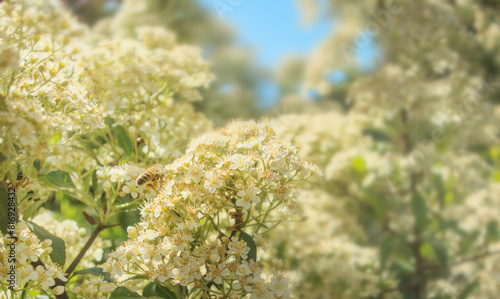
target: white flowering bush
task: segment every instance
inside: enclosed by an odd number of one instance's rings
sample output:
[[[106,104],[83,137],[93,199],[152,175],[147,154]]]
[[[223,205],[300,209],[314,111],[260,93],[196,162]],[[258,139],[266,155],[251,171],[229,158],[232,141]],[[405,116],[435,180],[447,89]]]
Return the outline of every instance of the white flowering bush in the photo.
[[[211,129],[210,121],[194,110],[192,103],[202,99],[200,89],[206,88],[214,79],[198,48],[177,44],[175,35],[161,28],[137,27],[137,39],[115,38],[96,42],[57,1],[10,0],[0,3],[1,51],[0,154],[1,206],[15,206],[15,213],[2,209],[2,239],[0,271],[1,297],[30,298],[42,295],[60,298],[121,298],[125,297],[200,298],[223,296],[231,298],[289,298],[288,278],[276,266],[261,258],[269,246],[266,235],[281,223],[302,212],[296,182],[309,180],[321,172],[315,166],[300,159],[295,148],[277,140],[271,122],[235,122],[223,129],[202,135]],[[128,218],[127,241],[115,247],[121,240],[107,232],[140,207],[140,222]],[[145,169],[154,164],[162,165],[154,184],[139,183],[137,178],[149,174]],[[16,196],[14,203],[8,202],[13,191]],[[53,209],[61,212],[50,212],[42,207]]]
[[[192,27],[175,9],[188,9],[186,16],[198,15],[195,2],[125,1],[122,12],[91,29],[79,23],[58,0],[5,0],[0,2],[0,171],[0,298],[319,298],[497,298],[500,290],[499,275],[500,232],[498,215],[500,187],[499,96],[500,57],[498,1],[461,1],[334,0],[328,1],[300,0],[310,21],[322,11],[341,21],[333,33],[307,58],[289,60],[277,74],[281,89],[297,113],[259,121],[233,121],[217,129],[197,109],[219,110],[216,125],[225,122],[227,112],[251,96],[252,76],[238,76],[248,62],[242,53],[223,48],[208,54],[200,49],[177,41],[201,40],[205,18]],[[371,46],[380,51],[380,61],[367,68],[359,67],[358,55]],[[225,78],[211,87],[215,77],[203,56],[234,63],[234,73],[217,64],[214,69]],[[317,92],[318,101],[302,111],[302,95],[295,94],[300,84]],[[223,82],[234,82],[237,89],[228,91],[225,99],[234,99],[229,106],[212,98]],[[342,83],[332,83],[330,72],[342,72],[346,78]],[[227,32],[213,32],[225,43]],[[200,104],[208,95],[210,104]]]
[[[23,297],[44,294],[67,299],[84,280],[100,277],[107,282],[112,281],[97,267],[117,238],[108,240],[98,237],[102,232],[117,225],[117,221],[157,194],[155,190],[136,185],[135,180],[149,165],[159,162],[167,163],[182,155],[190,138],[212,127],[210,122],[202,115],[194,111],[191,102],[201,100],[199,89],[206,88],[213,79],[208,63],[202,59],[200,50],[194,47],[177,44],[173,35],[163,29],[142,27],[138,29],[139,40],[126,39],[101,41],[97,44],[88,43],[88,29],[82,25],[58,2],[16,0],[0,2],[0,76],[0,155],[2,240],[1,281],[1,297]],[[15,187],[15,213],[7,213],[8,194]],[[63,215],[42,213],[40,208],[46,205],[60,207]],[[84,227],[71,220],[64,220],[61,216],[72,217],[85,222]],[[13,266],[17,270],[13,282],[6,281]],[[12,237],[16,237],[15,248],[10,250]],[[61,220],[55,223],[54,216]]]
[[[294,182],[308,179],[319,173],[317,168],[299,158],[294,147],[276,141],[272,127],[265,123],[245,122],[235,122],[223,129],[198,137],[191,141],[185,154],[166,167],[165,182],[157,197],[145,204],[141,211],[142,220],[138,224],[127,228],[129,239],[112,253],[102,268],[121,283],[130,279],[151,281],[146,289],[150,295],[166,292],[177,298],[195,298],[214,295],[230,298],[288,298],[288,284],[284,275],[261,266],[259,255],[264,248],[266,234],[284,220],[289,219],[301,211]],[[91,283],[76,291],[86,297],[94,297],[95,284]],[[98,295],[104,296],[121,284],[117,283],[114,287]]]

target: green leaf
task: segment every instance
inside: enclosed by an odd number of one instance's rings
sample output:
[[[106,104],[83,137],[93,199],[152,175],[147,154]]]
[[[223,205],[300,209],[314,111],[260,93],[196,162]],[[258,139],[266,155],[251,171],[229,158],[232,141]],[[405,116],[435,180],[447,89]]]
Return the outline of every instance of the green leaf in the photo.
[[[458,297],[458,299],[464,299],[469,298],[469,296],[473,294],[479,287],[479,282],[476,280],[475,280],[466,287],[461,293]]]
[[[490,221],[487,226],[487,232],[486,236],[487,242],[493,242],[497,240],[500,236],[499,230],[498,227],[498,222],[496,221]]]
[[[420,194],[420,193],[417,192],[414,196],[412,200],[412,209],[415,220],[417,227],[421,230],[425,229],[428,223],[427,214],[427,207],[425,201]]]
[[[23,220],[27,220],[28,219],[35,214],[42,205],[49,200],[49,197],[45,197],[47,198],[41,198],[35,201],[34,200],[28,205],[27,209],[23,215]]]
[[[109,299],[119,299],[138,298],[145,298],[140,295],[136,293],[132,292],[125,287],[121,286],[117,288],[116,288],[110,296]]]
[[[134,151],[133,143],[129,136],[128,132],[121,126],[117,126],[112,129],[114,137],[115,137],[119,146],[123,149],[126,154],[133,157]]]
[[[70,175],[66,172],[59,170],[55,171],[53,171],[48,173],[45,177],[49,182],[57,186],[67,188],[75,188],[75,186],[72,181]]]
[[[137,280],[147,280],[148,278],[148,276],[146,275],[136,275],[134,276],[129,278],[124,281]]]
[[[355,157],[351,160],[351,164],[354,170],[356,170],[358,173],[363,174],[366,172],[366,165],[364,159],[361,157]]]
[[[4,93],[0,93],[0,111],[7,111],[6,100],[5,102],[6,97],[2,94]]]
[[[386,263],[391,252],[393,239],[391,236],[388,236],[383,239],[383,240],[380,247],[380,258],[381,272],[383,272],[386,266]]]
[[[2,188],[0,188],[0,230],[2,233],[4,235],[8,233],[8,223],[17,223],[18,219],[17,198],[14,198],[14,201],[9,200],[9,191]],[[13,212],[16,215],[12,215]]]
[[[220,292],[225,293],[223,284],[220,284],[214,283],[215,288],[219,290]]]
[[[247,260],[254,259],[252,260],[257,261],[257,249],[256,244],[252,237],[251,236],[244,232],[240,232],[239,239],[245,241],[247,245],[250,249],[247,256]]]
[[[155,288],[156,294],[156,296],[167,299],[173,299],[177,298],[176,294],[173,291],[166,287],[160,284],[156,284]]]
[[[176,288],[178,293],[182,295],[180,296],[183,297],[187,298],[189,292],[187,287],[185,286],[177,285]]]
[[[433,249],[437,259],[439,263],[442,267],[443,269],[447,269],[449,266],[449,258],[447,249],[441,241],[433,238],[429,240],[429,242]]]
[[[287,243],[286,240],[281,242],[280,242],[277,247],[277,256],[276,256],[278,259],[285,260],[286,256]]]
[[[261,223],[254,223],[256,224],[252,224],[251,226],[255,226],[260,227],[267,229],[269,229],[269,227]]]
[[[0,164],[7,160],[7,158],[4,154],[0,153]]]
[[[41,163],[39,159],[35,159],[33,163],[34,166],[37,171],[40,171],[41,167]]]
[[[53,262],[58,264],[62,267],[64,266],[66,257],[65,250],[66,252],[66,245],[62,239],[52,234],[42,227],[33,222],[29,221],[24,221],[27,225],[30,230],[37,236],[40,241],[45,241],[43,240],[49,239],[53,242],[51,246],[53,249],[49,256]]]
[[[500,171],[496,171],[493,175],[493,181],[496,182],[500,182]]]
[[[424,258],[429,259],[436,256],[433,248],[428,242],[424,242],[420,245],[419,249],[420,253]]]
[[[74,272],[75,275],[82,275],[89,274],[98,276],[103,277],[106,281],[110,282],[114,282],[113,281],[108,275],[106,275],[102,268],[94,267]]]
[[[66,194],[78,200],[87,206],[92,207],[98,207],[97,203],[91,195],[87,192],[81,190],[75,189],[70,190],[66,189],[61,190]]]
[[[491,147],[489,152],[490,156],[492,159],[494,161],[498,160],[499,154],[499,149],[496,147]]]
[[[144,297],[153,297],[157,296],[156,292],[156,288],[155,290],[157,283],[155,282],[151,282],[153,283],[150,283],[144,287],[142,295]]]

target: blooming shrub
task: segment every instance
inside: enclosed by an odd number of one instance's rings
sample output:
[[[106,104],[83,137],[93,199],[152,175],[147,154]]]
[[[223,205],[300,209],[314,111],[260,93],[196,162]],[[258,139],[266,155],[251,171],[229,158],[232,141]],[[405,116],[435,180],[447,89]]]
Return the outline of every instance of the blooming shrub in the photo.
[[[241,298],[248,294],[253,298],[288,298],[288,288],[284,275],[277,273],[266,280],[257,254],[262,248],[266,233],[282,221],[301,211],[294,182],[307,179],[319,172],[314,166],[299,159],[294,147],[276,141],[271,127],[265,123],[235,122],[223,129],[195,138],[190,144],[185,154],[166,167],[165,182],[157,197],[145,204],[141,211],[142,221],[135,226],[128,228],[129,240],[117,248],[103,266],[104,271],[109,272],[121,282],[133,277],[151,280],[156,288],[165,288],[176,296],[187,297],[195,296],[200,292],[207,296],[214,294],[231,298]],[[95,285],[89,284],[80,293],[90,293]]]
[[[131,28],[122,24],[175,23],[175,18],[127,20],[141,5],[148,9],[136,13],[143,17],[157,2],[126,1],[126,10],[106,24],[124,28],[113,33],[100,27],[107,39],[77,22],[58,1],[3,0],[0,9],[0,204],[17,210],[0,209],[0,298],[17,298],[215,298],[498,298],[500,232],[498,226],[500,151],[498,142],[500,51],[496,1],[390,1],[327,1],[322,4],[344,24],[306,60],[289,61],[278,78],[292,103],[300,107],[295,89],[301,80],[328,103],[307,111],[330,110],[261,121],[234,121],[214,131],[210,121],[194,108],[215,78],[198,48],[178,43],[174,33],[158,27]],[[373,42],[383,50],[383,62],[363,70],[357,65],[357,55]],[[216,58],[244,62],[234,64],[239,74],[248,59],[229,50],[217,52]],[[344,83],[333,84],[327,74],[333,70],[346,74]],[[301,0],[310,18],[319,11],[315,1]],[[226,99],[253,94],[237,87]],[[190,7],[194,2],[181,2],[174,7]],[[219,104],[205,106],[205,111],[216,110]],[[233,72],[219,71],[233,80]],[[236,100],[226,108],[241,107]],[[297,74],[304,67],[304,79]]]
[[[100,232],[113,226],[123,212],[132,210],[155,195],[155,191],[135,185],[135,178],[149,166],[157,162],[166,163],[181,155],[190,139],[197,134],[210,128],[210,122],[202,115],[194,111],[191,102],[201,100],[198,89],[207,87],[213,79],[208,63],[201,59],[201,52],[197,48],[177,44],[172,34],[158,28],[139,28],[140,40],[109,40],[93,45],[86,42],[87,28],[81,25],[57,2],[15,0],[0,2],[0,43],[1,47],[0,108],[0,166],[2,205],[7,206],[7,188],[16,187],[17,210],[13,219],[17,222],[15,230],[7,232],[7,223],[2,224],[3,243],[7,246],[11,236],[18,236],[15,259],[2,259],[2,295],[22,296],[46,293],[65,298],[80,282],[72,277],[104,276],[103,272],[95,267],[112,242],[98,238]],[[62,206],[76,205],[85,212],[76,216],[96,227],[87,244],[86,230],[67,220],[56,224],[48,214],[38,214],[40,206],[53,201]],[[11,266],[17,267],[15,290],[6,290],[10,283],[5,280]],[[7,220],[7,210],[2,210],[1,218]],[[2,255],[10,253],[2,248]]]

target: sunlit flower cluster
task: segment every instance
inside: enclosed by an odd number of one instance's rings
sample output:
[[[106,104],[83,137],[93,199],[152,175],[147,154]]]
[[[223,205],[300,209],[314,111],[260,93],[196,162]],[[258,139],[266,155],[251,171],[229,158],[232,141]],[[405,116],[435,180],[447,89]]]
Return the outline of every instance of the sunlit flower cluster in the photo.
[[[47,143],[52,143],[54,139],[67,138],[73,134],[103,127],[104,122],[97,104],[89,98],[86,90],[73,76],[76,66],[72,56],[78,49],[78,45],[70,42],[70,38],[81,34],[83,30],[62,7],[42,1],[3,1],[0,5],[0,30],[2,34],[2,63],[0,80],[2,105],[0,109],[0,124],[1,128],[0,143],[3,154],[28,159],[28,155],[41,158],[47,150]],[[10,165],[3,165],[0,175],[5,175]],[[17,146],[17,151],[12,150],[12,142]]]
[[[49,255],[52,251],[52,241],[48,239],[41,241],[29,230],[24,222],[20,222],[16,224],[15,235],[18,239],[13,250],[11,244],[12,236],[9,234],[4,235],[1,239],[2,246],[0,246],[0,279],[1,283],[5,288],[11,284],[6,281],[12,277],[8,274],[11,270],[11,266],[15,265],[15,286],[19,289],[24,283],[28,283],[34,287],[39,287],[44,291],[49,293],[60,294],[65,290],[62,286],[56,286],[56,279],[66,281],[67,279],[60,265],[53,263]],[[15,262],[12,262],[11,250],[14,252]]]
[[[99,180],[103,182],[104,189],[108,192],[113,188],[118,188],[117,191],[122,192],[121,196],[124,197],[127,193],[134,199],[140,198],[143,199],[145,198],[150,199],[155,195],[155,190],[145,188],[145,186],[136,186],[136,178],[145,170],[139,167],[127,164],[119,166],[106,166],[99,169],[96,173]]]
[[[142,27],[137,29],[138,40],[126,39],[105,40],[92,45],[86,27],[82,25],[58,1],[10,0],[0,2],[0,149],[0,165],[1,189],[7,189],[7,182],[15,184],[18,201],[18,215],[37,223],[51,234],[62,238],[67,248],[66,265],[55,266],[48,254],[52,249],[48,240],[40,243],[31,232],[17,245],[16,252],[35,252],[29,256],[30,260],[16,263],[16,285],[38,293],[53,292],[57,295],[63,293],[65,281],[53,289],[55,277],[64,278],[62,269],[77,260],[79,269],[92,267],[103,258],[103,250],[112,244],[97,237],[81,261],[77,257],[88,239],[87,232],[73,221],[57,222],[47,211],[37,215],[39,207],[54,198],[58,205],[78,200],[87,207],[85,215],[88,223],[106,230],[120,210],[136,208],[146,199],[151,199],[157,192],[135,184],[136,177],[147,167],[155,162],[169,163],[183,153],[189,140],[195,135],[210,129],[211,125],[207,118],[196,111],[191,103],[202,99],[199,90],[207,87],[215,79],[199,48],[177,44],[174,34],[161,28]],[[101,290],[107,296],[114,288],[102,286]],[[121,283],[132,291],[138,288]],[[36,264],[37,260],[46,264],[42,267]],[[96,293],[91,293],[88,297],[93,298]]]
[[[180,151],[191,137],[211,127],[208,120],[202,115],[194,111],[191,102],[202,100],[198,89],[207,87],[214,78],[209,69],[209,63],[202,59],[200,49],[176,44],[173,35],[161,28],[142,27],[138,29],[140,41],[129,39],[115,39],[100,42],[97,46],[87,48],[80,57],[80,81],[85,84],[90,93],[102,106],[103,115],[112,121],[114,126],[122,126],[130,136],[131,141],[136,143],[135,154],[151,159],[168,161],[179,156]]]
[[[236,231],[245,231],[259,241],[257,247],[262,246],[262,232],[276,226],[282,218],[289,218],[301,211],[294,182],[308,178],[320,172],[315,166],[299,159],[294,147],[276,141],[272,127],[265,123],[245,122],[235,122],[221,130],[200,136],[191,142],[185,155],[166,166],[165,182],[158,196],[146,204],[141,212],[142,222],[128,230],[130,239],[114,251],[102,269],[122,278],[144,271],[151,281],[157,280],[168,285],[194,286],[208,291],[213,283],[232,286],[222,292],[231,298],[251,293],[254,298],[283,298],[287,296],[285,286],[272,280],[282,281],[283,277],[278,274],[270,281],[265,281],[261,274],[261,266],[249,255],[251,250],[255,250],[242,235],[238,239]],[[276,217],[268,217],[273,210],[279,211]]]

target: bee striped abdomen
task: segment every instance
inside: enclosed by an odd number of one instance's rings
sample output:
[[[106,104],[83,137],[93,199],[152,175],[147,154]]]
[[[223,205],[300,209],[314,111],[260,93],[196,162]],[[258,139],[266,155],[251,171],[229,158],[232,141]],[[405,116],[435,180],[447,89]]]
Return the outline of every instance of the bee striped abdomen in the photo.
[[[143,185],[147,182],[151,180],[155,177],[157,177],[150,171],[146,170],[146,171],[139,175],[136,180],[136,184],[139,186]]]
[[[157,164],[152,166],[147,169],[137,177],[136,182],[137,186],[142,186],[143,184],[146,188],[150,189],[154,189],[158,188],[160,181],[163,177],[164,172],[164,168],[161,165]]]

